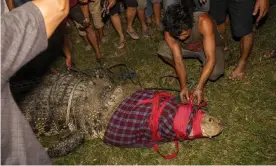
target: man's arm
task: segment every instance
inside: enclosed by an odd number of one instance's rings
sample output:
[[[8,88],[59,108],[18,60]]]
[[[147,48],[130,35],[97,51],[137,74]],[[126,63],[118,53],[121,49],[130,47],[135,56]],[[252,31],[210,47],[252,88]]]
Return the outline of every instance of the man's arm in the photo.
[[[201,20],[199,26],[199,30],[200,32],[203,36],[203,46],[206,58],[206,62],[202,70],[201,76],[198,84],[196,88],[200,90],[203,90],[205,84],[213,70],[214,69],[216,56],[215,57],[216,52],[215,49],[216,45],[215,40],[214,28],[215,28],[211,20],[207,14],[205,14],[200,18]]]
[[[2,84],[4,83],[16,72],[25,64],[41,52],[47,48],[47,38],[49,38],[59,24],[65,17],[68,14],[69,4],[68,0],[35,0],[35,1],[27,3],[7,13],[1,15],[1,65],[1,78]],[[3,4],[3,0],[1,3]]]
[[[165,32],[165,39],[170,49],[171,49],[174,60],[174,66],[180,82],[180,86],[181,90],[180,95],[181,101],[183,102],[186,100],[184,99],[186,96],[187,100],[189,98],[188,91],[186,83],[186,72],[181,53],[181,49],[177,41],[171,36],[169,32]]]

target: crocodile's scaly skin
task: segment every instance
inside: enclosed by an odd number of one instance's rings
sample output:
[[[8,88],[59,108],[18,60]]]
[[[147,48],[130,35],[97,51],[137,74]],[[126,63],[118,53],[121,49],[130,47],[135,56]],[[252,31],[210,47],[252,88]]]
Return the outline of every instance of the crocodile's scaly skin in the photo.
[[[103,128],[103,114],[108,114],[107,110],[107,106],[105,103],[113,89],[114,89],[114,86],[105,75],[103,78],[92,77],[88,77],[82,74],[76,73],[62,73],[60,74],[50,75],[46,76],[38,86],[29,93],[19,105],[27,119],[28,119],[33,129],[37,136],[46,135],[54,135],[59,133],[64,130],[68,130],[73,131],[78,130],[84,132],[87,138],[93,138],[102,132]]]

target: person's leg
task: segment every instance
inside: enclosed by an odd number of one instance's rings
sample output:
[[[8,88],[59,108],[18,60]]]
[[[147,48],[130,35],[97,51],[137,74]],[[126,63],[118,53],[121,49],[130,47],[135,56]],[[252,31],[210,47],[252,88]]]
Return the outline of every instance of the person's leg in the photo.
[[[155,23],[160,29],[161,31],[163,28],[161,21],[161,1],[157,0],[153,0],[153,6],[155,19]]]
[[[92,16],[93,22],[95,27],[97,31],[98,41],[100,42],[104,42],[103,39],[104,34],[103,33],[103,28],[104,24],[102,20],[101,13],[101,9],[100,0],[95,0],[94,2],[90,2],[89,5],[89,10]]]
[[[148,36],[149,35],[148,28],[145,21],[145,10],[147,2],[146,0],[137,0],[138,5],[137,10],[138,10],[137,14],[138,12],[138,17],[141,25],[143,34],[146,36]]]
[[[248,57],[252,49],[253,43],[253,18],[252,14],[254,9],[254,1],[252,0],[246,0],[239,2],[232,0],[231,0],[229,4],[229,10],[231,21],[231,26],[232,34],[236,37],[241,38],[240,43],[240,54],[241,56],[239,61],[236,67],[233,71],[230,76],[231,79],[241,79],[244,77],[246,64],[247,57]]]
[[[216,47],[216,63],[214,68],[210,76],[209,75],[209,80],[214,81],[215,81],[219,78],[224,74],[225,64],[225,52],[223,47]],[[205,52],[198,52],[198,56],[203,65],[206,63],[206,57],[204,53]]]
[[[136,15],[136,9],[138,5],[136,1],[137,0],[125,0],[125,3],[127,7],[126,12],[127,24],[127,28],[126,32],[134,39],[139,39],[139,37],[137,33],[135,31],[132,25],[133,25],[133,22]]]
[[[167,44],[166,41],[162,41],[159,45],[159,49],[158,49],[157,53],[161,59],[162,59],[171,66],[174,67],[174,61],[173,56],[171,50]],[[197,52],[193,52],[193,51],[186,50],[181,47],[181,50],[183,58],[199,58]]]
[[[102,58],[102,56],[100,52],[97,38],[96,34],[91,25],[89,25],[85,30],[87,34],[87,37],[89,42],[92,46],[95,52],[97,60],[98,59]]]
[[[223,38],[225,43],[224,42],[225,47],[227,47],[225,28],[225,24],[227,13],[228,8],[227,7],[227,1],[229,0],[211,0],[210,3],[210,8],[209,13],[216,22],[217,26],[218,29],[220,33]]]
[[[119,14],[118,14],[120,11],[120,3],[118,2],[117,1],[114,7],[110,9],[111,20],[114,27],[117,32],[118,33],[120,37],[120,41],[118,47],[120,49],[124,47],[125,38],[124,35],[122,28],[121,20]]]
[[[155,20],[156,25],[160,25],[161,23],[161,4],[162,0],[151,0],[151,1],[153,5],[154,12]]]
[[[112,23],[115,29],[119,35],[120,37],[120,42],[118,48],[120,49],[124,47],[125,38],[124,35],[122,28],[121,21],[119,14],[118,13],[113,15],[112,14],[111,19]]]
[[[85,50],[90,51],[92,48],[87,38],[87,34],[86,33],[84,28],[83,30],[83,26],[75,21],[73,20],[74,23],[78,32],[79,36],[83,39],[84,39],[85,44],[86,46],[85,45]],[[81,41],[77,39],[76,42],[77,43],[78,43]]]
[[[74,6],[76,7],[71,8],[69,14],[72,19],[78,23],[82,25],[82,29],[85,29],[86,34],[87,32],[87,37],[89,42],[92,46],[95,52],[97,59],[102,58],[101,53],[100,55],[99,47],[96,34],[94,30],[93,31],[92,27],[90,23],[90,19],[89,21],[85,20],[84,15],[79,5]]]
[[[70,69],[72,66],[72,55],[71,48],[71,44],[70,40],[67,35],[64,35],[64,40],[63,51],[65,55],[65,62],[68,70],[70,70]]]
[[[147,0],[147,6],[145,11],[146,17],[146,21],[147,25],[151,25],[152,24],[152,20],[153,10],[151,0]]]

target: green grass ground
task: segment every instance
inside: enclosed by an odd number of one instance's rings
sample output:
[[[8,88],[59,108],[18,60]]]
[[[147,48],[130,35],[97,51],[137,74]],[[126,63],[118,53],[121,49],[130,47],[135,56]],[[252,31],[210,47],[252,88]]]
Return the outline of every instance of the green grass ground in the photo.
[[[205,95],[209,102],[208,109],[211,114],[220,118],[224,125],[224,132],[217,137],[210,139],[202,139],[190,141],[185,141],[181,143],[179,156],[171,160],[165,160],[158,155],[153,149],[134,149],[110,147],[104,144],[101,140],[87,141],[73,152],[67,156],[59,158],[53,159],[54,164],[163,164],[276,164],[276,86],[276,59],[267,59],[263,57],[265,52],[276,48],[276,8],[272,9],[267,21],[257,32],[252,53],[248,61],[247,74],[244,80],[240,81],[231,81],[227,77],[234,67],[234,63],[239,59],[239,43],[229,38],[230,46],[233,53],[233,59],[229,61],[225,71],[225,76],[215,82],[208,82],[205,89]],[[157,57],[156,53],[159,41],[164,37],[152,27],[153,38],[147,39],[140,39],[135,41],[127,37],[126,49],[122,50],[117,50],[114,44],[118,42],[118,37],[112,27],[109,25],[104,28],[109,39],[108,43],[101,46],[101,50],[108,59],[108,64],[125,63],[135,69],[141,80],[142,84],[146,87],[158,86],[159,77],[173,72],[172,68],[165,64]],[[84,69],[97,66],[93,51],[85,51],[83,42],[74,45],[74,59],[77,67]],[[188,78],[198,80],[200,75],[200,63],[194,60],[185,60],[186,67],[188,70]],[[162,153],[168,153],[175,148],[172,142],[161,146]],[[72,35],[74,44],[74,38],[77,37],[77,33],[74,29]],[[138,21],[136,18],[136,27],[139,28]],[[62,58],[57,64],[64,63]],[[179,88],[176,84],[173,88]]]

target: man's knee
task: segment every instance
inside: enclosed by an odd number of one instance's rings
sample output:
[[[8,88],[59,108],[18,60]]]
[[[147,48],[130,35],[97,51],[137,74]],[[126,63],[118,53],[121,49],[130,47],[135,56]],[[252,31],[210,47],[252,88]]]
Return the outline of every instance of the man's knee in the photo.
[[[216,68],[218,69],[215,68],[209,77],[209,80],[214,81],[218,80],[224,73],[224,69],[222,69]]]
[[[145,9],[147,5],[147,0],[137,0],[138,5],[137,10],[145,10]]]
[[[159,56],[164,57],[168,59],[172,59],[172,55],[171,51],[169,47],[165,41],[162,41],[159,45],[157,53]]]

